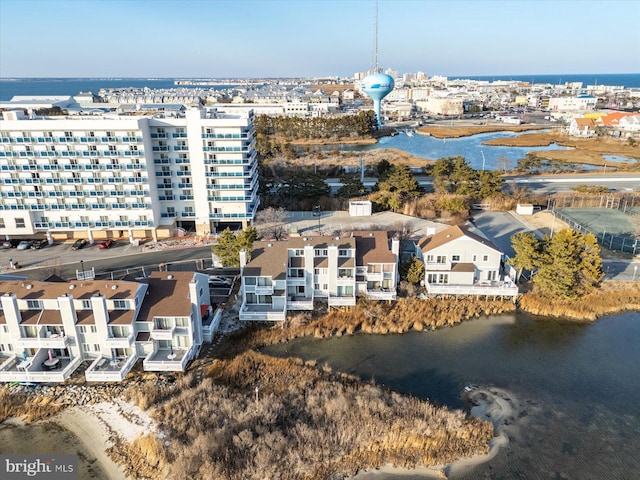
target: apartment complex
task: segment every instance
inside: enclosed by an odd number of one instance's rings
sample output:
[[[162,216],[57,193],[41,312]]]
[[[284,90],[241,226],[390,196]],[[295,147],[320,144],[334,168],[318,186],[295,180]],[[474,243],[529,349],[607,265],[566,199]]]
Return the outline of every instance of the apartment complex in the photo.
[[[349,237],[290,237],[285,241],[255,242],[249,260],[246,252],[241,252],[241,289],[242,303],[239,315],[240,320],[271,321],[284,321],[288,311],[313,310],[315,300],[326,301],[329,307],[354,306],[358,295],[366,295],[377,300],[395,300],[398,272],[399,240],[393,239],[390,244],[385,231],[366,232],[355,232]]]
[[[259,204],[257,163],[254,145],[254,111],[231,115],[215,109],[186,109],[182,106],[151,105],[126,114],[110,113],[54,117],[26,116],[22,110],[4,111],[0,126],[0,235],[21,237],[39,235],[50,239],[85,238],[89,240],[122,237],[156,239],[171,236],[177,227],[206,234],[231,224],[246,225],[252,222]]]
[[[184,371],[189,360],[196,357],[204,340],[211,337],[217,326],[212,315],[207,275],[190,272],[154,272],[145,283],[130,281],[47,281],[43,282],[22,280],[0,281],[0,381],[62,382],[83,364],[86,368],[84,375],[88,381],[121,381],[139,359],[143,359],[143,369],[149,371]]]

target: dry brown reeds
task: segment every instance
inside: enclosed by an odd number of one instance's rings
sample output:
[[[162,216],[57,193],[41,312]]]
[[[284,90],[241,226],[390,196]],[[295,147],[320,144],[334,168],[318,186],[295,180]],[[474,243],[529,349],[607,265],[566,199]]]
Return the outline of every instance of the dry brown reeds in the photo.
[[[229,360],[216,360],[206,372],[206,378],[194,388],[181,390],[155,407],[154,415],[171,442],[161,452],[169,466],[168,478],[206,478],[248,480],[269,478],[317,480],[343,478],[360,470],[390,463],[405,467],[445,464],[462,457],[486,453],[494,430],[490,423],[467,417],[463,412],[439,408],[424,401],[361,382],[350,376],[333,374],[304,364],[300,359],[276,359],[251,350]]]
[[[258,329],[248,332],[245,339],[250,345],[255,346],[277,343],[299,337],[310,336],[321,338],[337,335],[352,334],[359,331],[378,334],[395,333],[403,333],[413,330],[431,330],[454,325],[470,318],[516,311],[514,303],[509,300],[489,300],[476,297],[458,297],[454,299],[429,299],[401,298],[391,304],[361,298],[356,306],[342,310],[333,310],[324,316],[304,323],[297,321],[283,329]]]
[[[12,417],[21,417],[24,422],[28,424],[40,420],[53,416],[63,408],[60,404],[55,403],[51,397],[41,396],[30,396],[21,391],[10,391],[10,386],[6,385],[0,385],[0,423],[6,419]]]
[[[576,320],[593,321],[603,316],[632,311],[640,311],[640,284],[633,282],[604,282],[599,289],[576,300],[571,301],[554,298],[548,298],[534,292],[524,294],[520,299],[519,308],[524,311],[536,315],[551,316]]]
[[[446,126],[430,125],[421,127],[416,131],[420,134],[430,135],[436,138],[459,138],[478,134],[487,133],[500,132],[504,131],[519,132],[543,129],[546,129],[550,127],[531,125],[512,125],[501,124],[497,125],[467,126],[462,125],[458,126]]]

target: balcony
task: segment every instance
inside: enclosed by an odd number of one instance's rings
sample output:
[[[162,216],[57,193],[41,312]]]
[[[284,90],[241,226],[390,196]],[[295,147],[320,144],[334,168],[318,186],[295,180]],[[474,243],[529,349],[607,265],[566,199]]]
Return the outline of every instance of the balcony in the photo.
[[[0,382],[33,382],[37,383],[64,382],[75,371],[82,362],[82,358],[57,357],[53,368],[45,366],[44,362],[49,361],[48,349],[40,349],[34,356],[25,358],[26,360],[14,355],[0,365]]]
[[[110,381],[122,381],[137,361],[137,355],[132,355],[127,357],[110,359],[105,357],[99,357],[93,362],[85,372],[86,381],[97,381],[101,382]]]
[[[452,267],[452,266],[451,262],[425,262],[425,271],[450,271]]]
[[[355,295],[347,296],[339,296],[331,295],[328,299],[328,306],[356,306],[356,299]]]
[[[377,289],[368,289],[366,292],[367,297],[374,300],[396,300],[397,296],[397,292],[395,288],[379,288]]]
[[[242,321],[284,321],[286,317],[286,309],[276,310],[270,305],[264,304],[243,304],[239,313],[239,319]]]
[[[105,340],[105,344],[111,348],[128,348],[132,346],[133,340],[133,333],[131,333],[127,336],[117,336],[109,337]]]
[[[172,340],[175,330],[175,326],[168,328],[160,328],[156,326],[155,321],[150,332],[151,338],[154,340]]]
[[[511,297],[515,298],[518,294],[518,287],[508,280],[506,281],[484,281],[475,283],[471,285],[437,284],[426,282],[427,295],[436,295],[440,294],[455,295],[477,295],[500,296]]]
[[[31,337],[23,336],[15,340],[15,346],[22,349],[29,348],[39,348],[43,349],[56,348],[63,349],[68,347],[69,345],[68,337],[64,334],[52,333],[47,330],[45,326],[41,326],[38,331],[37,336]]]
[[[300,296],[290,295],[287,300],[287,310],[295,310],[299,311],[302,310],[309,311],[313,310],[313,305],[314,301],[313,298],[309,298]]]
[[[191,356],[191,349],[165,348],[156,348],[143,360],[143,369],[146,371],[184,371],[187,363]]]

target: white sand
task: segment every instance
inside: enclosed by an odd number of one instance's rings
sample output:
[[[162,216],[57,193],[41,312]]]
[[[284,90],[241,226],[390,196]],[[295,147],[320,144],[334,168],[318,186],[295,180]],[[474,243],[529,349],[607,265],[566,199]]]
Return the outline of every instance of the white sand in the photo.
[[[72,407],[65,410],[51,419],[76,435],[88,450],[96,457],[101,469],[109,479],[118,480],[126,478],[123,468],[117,464],[107,455],[106,450],[112,445],[117,436],[128,443],[140,435],[157,432],[156,425],[147,414],[134,405],[118,400],[111,402],[103,402],[98,404]]]

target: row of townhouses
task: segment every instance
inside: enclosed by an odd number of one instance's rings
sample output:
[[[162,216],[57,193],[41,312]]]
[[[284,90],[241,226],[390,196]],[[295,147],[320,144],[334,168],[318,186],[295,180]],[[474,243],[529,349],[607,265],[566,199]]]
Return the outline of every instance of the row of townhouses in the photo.
[[[125,237],[158,239],[172,236],[177,226],[204,235],[231,224],[246,226],[251,223],[259,206],[257,161],[254,146],[254,114],[252,110],[237,114],[229,114],[213,109],[173,109],[161,110],[155,107],[126,114],[107,113],[88,116],[25,116],[22,110],[4,111],[0,124],[0,236],[46,236],[49,240],[73,238],[100,239]]]
[[[207,275],[190,272],[156,272],[143,282],[129,281],[35,281],[20,280],[0,281],[0,382],[62,382],[81,366],[85,367],[84,375],[88,381],[121,381],[141,358],[144,371],[184,371],[188,361],[197,356],[203,342],[210,342],[219,323],[220,312],[212,312]]]
[[[241,304],[239,316],[240,320],[273,321],[284,321],[289,311],[313,310],[315,301],[326,302],[329,307],[352,306],[356,304],[356,298],[362,295],[379,300],[395,300],[397,293],[400,242],[396,239],[388,240],[385,231],[355,232],[350,237],[290,237],[285,241],[255,242],[249,259],[248,252],[241,252]],[[428,295],[490,295],[516,298],[519,289],[513,282],[513,273],[507,273],[502,252],[488,240],[462,227],[453,226],[434,234],[426,236],[415,243],[413,255],[425,264],[425,287]]]
[[[211,342],[220,321],[221,310],[213,312],[207,275],[191,272],[155,272],[144,281],[63,281],[55,278],[42,282],[23,280],[0,281],[0,382],[62,382],[83,365],[87,381],[121,381],[140,359],[145,371],[184,371],[189,361],[197,356],[203,342]],[[240,252],[241,278],[239,295],[239,319],[243,321],[284,321],[290,311],[312,311],[319,301],[331,307],[354,306],[359,296],[388,301],[396,300],[399,279],[400,241],[388,238],[386,231],[358,231],[347,237],[292,236],[285,240],[255,242],[250,252]],[[454,226],[417,240],[412,254],[425,264],[425,288],[428,295],[479,295],[515,297],[519,291],[505,271],[502,252],[486,239],[462,227]]]

